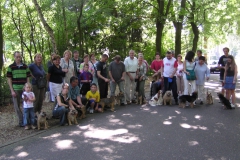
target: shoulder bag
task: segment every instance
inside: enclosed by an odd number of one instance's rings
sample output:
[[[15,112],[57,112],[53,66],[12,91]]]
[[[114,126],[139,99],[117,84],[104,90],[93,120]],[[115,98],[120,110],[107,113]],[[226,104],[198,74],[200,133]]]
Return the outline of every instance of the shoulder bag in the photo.
[[[195,61],[195,64],[192,70],[186,69],[186,71],[190,74],[186,74],[186,76],[187,80],[193,81],[191,80],[196,80],[196,77],[194,69],[195,69],[196,63]]]

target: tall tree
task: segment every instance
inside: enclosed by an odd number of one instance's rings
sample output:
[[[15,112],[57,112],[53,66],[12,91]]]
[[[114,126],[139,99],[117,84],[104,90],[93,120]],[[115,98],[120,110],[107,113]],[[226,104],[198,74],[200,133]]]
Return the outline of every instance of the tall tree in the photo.
[[[175,14],[174,16],[175,20],[173,22],[175,29],[176,33],[175,31],[175,54],[181,54],[181,43],[182,45],[181,37],[182,33],[183,23],[184,16],[186,12],[185,11],[186,4],[186,0],[181,0],[180,11],[178,13],[178,17],[175,17]]]
[[[3,29],[2,25],[3,27],[2,18],[2,13],[1,4],[0,7],[0,69],[2,72],[3,62],[3,42],[4,44],[3,35]],[[1,76],[1,72],[0,74]]]
[[[167,19],[168,13],[169,15],[170,8],[172,4],[172,0],[157,0],[158,6],[157,11],[158,9],[158,12],[156,20],[156,27],[157,31],[156,36],[156,51],[161,53],[162,45],[163,30],[165,25],[165,23]],[[167,4],[164,3],[167,2]]]
[[[51,40],[53,51],[53,52],[58,53],[57,48],[56,42],[55,39],[54,32],[45,19],[41,9],[37,1],[38,0],[32,0],[34,4],[39,16],[42,23],[45,29],[49,35]]]

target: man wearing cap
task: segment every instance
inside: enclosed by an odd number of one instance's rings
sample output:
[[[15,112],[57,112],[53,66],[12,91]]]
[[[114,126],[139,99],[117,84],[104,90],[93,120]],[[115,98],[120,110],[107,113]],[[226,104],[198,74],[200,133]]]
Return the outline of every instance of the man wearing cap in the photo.
[[[125,70],[125,66],[123,62],[121,62],[121,57],[118,55],[117,54],[114,58],[114,61],[110,63],[109,68],[109,76],[111,80],[110,83],[111,96],[115,96],[116,85],[117,86],[118,84],[119,90],[120,92],[124,94],[124,84]],[[124,96],[121,100],[121,105],[124,106]]]
[[[175,74],[177,70],[178,65],[176,59],[172,56],[172,52],[168,51],[167,50],[166,56],[163,60],[163,65],[161,69],[162,77],[164,77],[164,87],[163,96],[167,90],[172,90],[173,96],[175,100],[175,104],[178,105],[178,96],[177,91],[176,78]]]
[[[108,92],[108,82],[110,82],[110,81],[107,77],[107,65],[106,63],[109,57],[110,56],[106,53],[104,53],[103,55],[102,53],[101,59],[96,65],[97,70],[98,82],[100,95],[100,99],[105,98],[107,98]]]
[[[133,103],[137,102],[134,99],[135,85],[136,72],[138,67],[138,60],[135,56],[134,58],[135,51],[134,50],[130,50],[129,53],[129,57],[125,58],[124,62],[126,74],[125,77],[125,95],[126,103],[128,104],[132,103],[129,101],[133,101],[131,102]],[[130,90],[132,91],[130,94]]]

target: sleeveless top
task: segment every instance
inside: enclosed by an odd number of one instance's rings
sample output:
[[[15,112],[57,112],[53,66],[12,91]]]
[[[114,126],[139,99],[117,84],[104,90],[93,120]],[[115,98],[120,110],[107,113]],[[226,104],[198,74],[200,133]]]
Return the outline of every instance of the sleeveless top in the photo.
[[[234,76],[234,72],[236,71],[232,70],[231,71],[231,67],[229,67],[226,73],[226,76],[231,77],[233,77]]]
[[[191,70],[193,70],[196,63],[197,62],[191,62],[191,63],[186,60],[186,69]]]

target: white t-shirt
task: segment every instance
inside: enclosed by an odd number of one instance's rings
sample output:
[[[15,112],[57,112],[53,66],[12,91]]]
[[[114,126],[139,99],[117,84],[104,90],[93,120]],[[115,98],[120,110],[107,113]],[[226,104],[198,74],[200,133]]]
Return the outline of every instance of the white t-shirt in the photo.
[[[27,101],[23,100],[23,108],[33,108],[33,102],[28,100]],[[30,99],[35,98],[35,96],[33,92],[23,92],[22,97],[24,100],[24,95],[28,98],[32,98]]]
[[[125,70],[127,72],[136,72],[138,67],[138,60],[135,56],[134,59],[130,59],[132,58],[128,57],[124,60]]]
[[[169,60],[169,58],[168,60],[166,56],[163,60],[163,65],[164,69],[163,74],[164,77],[170,77],[173,73],[174,71],[178,66],[176,59],[173,57]]]

